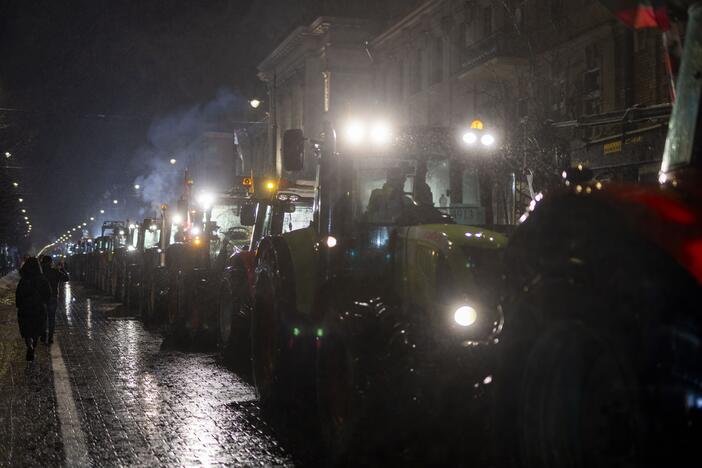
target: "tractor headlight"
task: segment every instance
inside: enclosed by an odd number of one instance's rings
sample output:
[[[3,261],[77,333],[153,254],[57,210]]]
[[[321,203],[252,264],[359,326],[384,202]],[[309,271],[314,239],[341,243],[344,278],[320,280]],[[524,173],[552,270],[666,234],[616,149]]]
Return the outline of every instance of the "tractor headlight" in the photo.
[[[209,210],[215,202],[215,195],[212,193],[206,192],[198,194],[197,201],[204,210]]]
[[[459,325],[463,327],[468,327],[474,324],[477,319],[477,314],[476,310],[472,307],[468,305],[462,305],[455,310],[454,315],[454,321]]]
[[[390,127],[387,123],[383,121],[379,121],[374,124],[371,129],[370,133],[370,137],[373,144],[378,145],[385,145],[390,141],[392,136],[392,132]]]
[[[493,135],[489,134],[485,134],[481,136],[481,143],[485,146],[491,146],[495,143],[495,139]]]
[[[346,139],[350,144],[357,145],[363,143],[366,137],[366,127],[364,122],[357,120],[353,120],[346,125],[345,134]]]
[[[471,145],[474,144],[477,140],[477,135],[473,132],[466,132],[463,136],[462,138],[465,144]]]

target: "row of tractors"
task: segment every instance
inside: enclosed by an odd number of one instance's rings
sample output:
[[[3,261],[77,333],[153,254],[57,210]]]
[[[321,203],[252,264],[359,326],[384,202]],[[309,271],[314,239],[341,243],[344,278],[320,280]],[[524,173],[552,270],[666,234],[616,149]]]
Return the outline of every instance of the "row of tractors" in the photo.
[[[311,159],[318,175],[313,183],[260,182],[260,187],[191,203],[189,190],[173,209],[163,206],[160,217],[134,224],[106,223],[101,237],[79,243],[69,262],[74,275],[120,298],[148,321],[167,322],[170,335],[189,342],[209,342],[249,365],[263,406],[312,423],[330,465],[366,454],[374,458],[408,440],[444,440],[451,449],[423,452],[435,464],[447,453],[465,463],[499,466],[695,466],[696,443],[702,434],[702,323],[699,304],[702,278],[702,218],[697,147],[700,83],[694,53],[702,42],[702,6],[690,7],[691,28],[680,74],[679,93],[659,186],[620,186],[591,180],[583,167],[568,171],[563,192],[535,198],[517,229],[508,238],[502,228],[460,225],[434,204],[421,202],[426,164],[438,157],[461,157],[459,148],[443,153],[418,146],[365,145],[338,135],[329,122],[318,139],[290,129],[283,137],[282,156],[285,173],[298,174]],[[680,110],[680,101],[694,107],[694,114]],[[424,444],[415,444],[413,456],[422,455]],[[305,147],[312,149],[314,158],[304,158]]]

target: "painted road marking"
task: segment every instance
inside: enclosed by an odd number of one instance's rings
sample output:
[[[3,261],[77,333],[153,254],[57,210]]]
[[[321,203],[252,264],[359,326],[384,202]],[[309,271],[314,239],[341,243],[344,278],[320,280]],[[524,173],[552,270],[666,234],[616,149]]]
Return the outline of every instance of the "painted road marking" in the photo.
[[[57,411],[60,423],[66,466],[90,466],[85,434],[81,427],[79,415],[74,400],[69,377],[60,349],[58,337],[54,337],[54,342],[50,349],[54,385],[57,401]]]

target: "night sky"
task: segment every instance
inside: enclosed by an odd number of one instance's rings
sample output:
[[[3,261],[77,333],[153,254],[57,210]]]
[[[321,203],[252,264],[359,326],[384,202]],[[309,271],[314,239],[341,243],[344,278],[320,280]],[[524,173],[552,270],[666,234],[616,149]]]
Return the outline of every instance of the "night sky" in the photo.
[[[256,65],[292,29],[322,13],[344,13],[344,2],[269,0],[209,0],[91,1],[21,0],[0,3],[0,152],[12,151],[14,163],[23,169],[4,169],[4,181],[17,179],[33,224],[32,244],[39,246],[98,211],[105,203],[126,190],[154,164],[147,157],[164,157],[172,148],[155,148],[169,138],[163,134],[164,124],[175,123],[173,131],[183,130],[184,118],[198,118],[205,110],[214,108],[231,116],[247,112],[247,99],[265,90],[256,77]],[[4,206],[2,216],[6,225],[14,215]],[[3,186],[1,198],[14,198]],[[161,132],[155,143],[154,130]]]

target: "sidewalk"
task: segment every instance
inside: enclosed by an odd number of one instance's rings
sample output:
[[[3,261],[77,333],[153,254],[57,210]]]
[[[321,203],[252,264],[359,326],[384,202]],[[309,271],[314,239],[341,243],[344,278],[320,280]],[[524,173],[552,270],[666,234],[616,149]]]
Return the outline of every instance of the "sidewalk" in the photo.
[[[25,347],[19,332],[16,309],[14,305],[14,291],[19,277],[18,273],[14,272],[0,279],[0,466],[58,466],[62,464],[63,456],[63,449],[53,384],[53,376],[50,355],[46,346],[38,347],[36,361],[29,364],[25,358]]]

